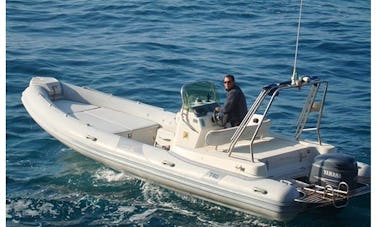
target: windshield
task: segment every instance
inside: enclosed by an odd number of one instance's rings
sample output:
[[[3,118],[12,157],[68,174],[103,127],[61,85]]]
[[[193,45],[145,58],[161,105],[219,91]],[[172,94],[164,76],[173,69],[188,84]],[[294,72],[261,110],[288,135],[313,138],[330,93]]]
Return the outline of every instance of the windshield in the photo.
[[[219,97],[215,87],[213,83],[205,81],[200,81],[202,82],[196,82],[185,84],[181,89],[181,98],[182,96],[183,109],[189,110],[193,110],[194,107],[201,106],[211,104],[217,104],[219,100]]]

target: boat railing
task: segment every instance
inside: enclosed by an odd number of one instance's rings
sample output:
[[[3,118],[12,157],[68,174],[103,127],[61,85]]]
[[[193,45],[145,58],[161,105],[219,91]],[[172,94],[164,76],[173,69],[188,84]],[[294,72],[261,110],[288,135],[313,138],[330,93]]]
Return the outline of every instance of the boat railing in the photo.
[[[300,115],[297,122],[297,127],[295,135],[296,140],[299,140],[301,136],[304,131],[316,131],[318,140],[318,142],[321,146],[320,127],[320,123],[322,115],[327,91],[328,87],[328,83],[327,81],[323,81],[321,82],[315,83],[311,88],[306,100],[304,104]],[[315,127],[306,128],[306,124],[308,120],[309,116],[312,112],[318,113],[317,121]],[[324,87],[320,102],[316,102],[316,98],[319,90],[322,85],[324,86]]]
[[[350,197],[353,197],[353,190],[351,190],[346,182],[340,182],[337,188],[335,188],[330,185],[320,186],[322,185],[308,185],[304,187],[298,187],[297,190],[304,195],[302,198],[295,199],[296,202],[308,204],[312,204],[316,206],[320,207],[332,204],[335,208],[342,208],[347,206],[349,202]]]
[[[246,129],[253,117],[257,112],[262,105],[264,101],[270,96],[269,102],[266,106],[261,119],[257,124],[256,130],[253,133],[250,143],[250,148],[251,162],[254,162],[253,144],[263,123],[276,96],[278,96],[279,92],[284,89],[294,88],[301,89],[301,86],[312,85],[297,122],[297,127],[295,135],[296,140],[300,140],[299,139],[304,131],[317,131],[318,143],[321,144],[320,133],[320,122],[322,115],[323,108],[328,85],[328,82],[324,81],[321,81],[316,78],[309,78],[305,81],[302,81],[296,84],[292,84],[290,80],[285,82],[272,84],[265,87],[263,89],[247,113],[245,117],[231,138],[229,147],[227,151],[230,157],[235,147],[241,136]],[[318,112],[317,122],[315,127],[310,128],[306,128],[306,124],[308,120],[310,112]],[[319,89],[322,84],[325,85],[321,99],[320,103],[316,103],[316,98],[318,94]]]

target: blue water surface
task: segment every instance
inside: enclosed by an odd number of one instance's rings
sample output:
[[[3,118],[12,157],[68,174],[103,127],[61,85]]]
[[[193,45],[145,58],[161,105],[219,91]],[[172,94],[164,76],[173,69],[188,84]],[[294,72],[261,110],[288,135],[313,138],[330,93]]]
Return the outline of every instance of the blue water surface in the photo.
[[[81,225],[176,226],[370,226],[371,213],[369,196],[351,201],[348,207],[337,211],[330,209],[309,211],[286,223],[272,221],[233,210],[165,189],[156,184],[114,171],[69,149],[43,131],[31,118],[21,104],[21,94],[33,76],[49,76],[81,86],[87,86],[119,96],[162,107],[175,113],[180,107],[180,89],[183,83],[196,80],[210,80],[215,82],[221,92],[223,75],[229,73],[234,74],[250,105],[264,85],[289,79],[293,70],[299,3],[293,0],[255,1],[149,0],[127,1],[114,0],[102,1],[67,0],[63,1],[40,0],[36,1],[8,0],[6,6],[6,187],[6,223],[10,226],[60,225],[77,226]],[[303,2],[303,10],[297,67],[300,75],[318,76],[329,81],[329,91],[322,124],[322,139],[326,142],[335,145],[341,152],[355,156],[358,161],[371,163],[370,106],[370,1],[307,1]],[[296,114],[297,109],[288,104],[281,106],[281,114]]]

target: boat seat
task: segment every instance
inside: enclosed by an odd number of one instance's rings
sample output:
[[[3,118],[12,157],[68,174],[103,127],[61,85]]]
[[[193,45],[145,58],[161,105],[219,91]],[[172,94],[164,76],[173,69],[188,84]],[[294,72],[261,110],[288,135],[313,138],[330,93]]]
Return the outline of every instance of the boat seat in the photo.
[[[205,139],[205,143],[208,145],[216,146],[225,144],[230,142],[231,138],[234,134],[238,127],[234,127],[224,129],[212,130],[211,130],[206,134]],[[253,134],[257,127],[257,124],[251,124],[253,125],[248,125],[240,137],[240,140],[249,140],[252,138]],[[267,119],[269,120],[264,120],[259,131],[257,135],[257,138],[261,138],[267,135],[271,122],[271,120]]]

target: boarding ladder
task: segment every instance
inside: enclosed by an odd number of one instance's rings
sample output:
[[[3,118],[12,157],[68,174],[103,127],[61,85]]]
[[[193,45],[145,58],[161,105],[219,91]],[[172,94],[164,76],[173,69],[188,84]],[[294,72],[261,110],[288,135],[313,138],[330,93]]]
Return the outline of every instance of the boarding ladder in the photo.
[[[275,97],[278,96],[280,90],[291,88],[296,88],[300,90],[301,86],[312,85],[306,100],[302,109],[302,111],[298,119],[296,132],[295,137],[298,141],[303,131],[307,131],[316,130],[318,137],[318,142],[321,143],[320,138],[320,122],[328,84],[326,81],[321,81],[314,77],[307,82],[300,85],[293,84],[289,81],[269,85],[263,88],[259,95],[249,110],[241,123],[231,138],[229,147],[227,151],[229,157],[232,153],[232,152],[240,138],[243,133],[257,111],[262,105],[265,99],[270,95],[270,99],[262,115],[262,119],[258,123],[256,129],[253,134],[249,145],[251,158],[251,162],[254,162],[253,145],[255,139],[260,129],[273,102]],[[315,110],[314,105],[317,95],[319,88],[324,82],[325,86],[322,98],[318,108],[317,109],[318,113],[317,123],[315,127],[311,128],[305,128],[310,112]]]

